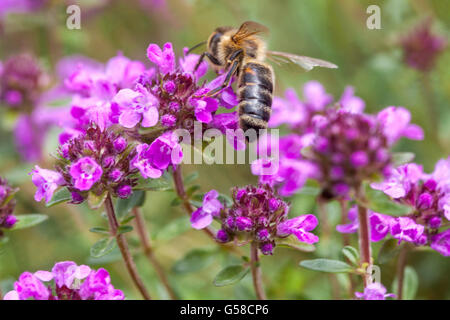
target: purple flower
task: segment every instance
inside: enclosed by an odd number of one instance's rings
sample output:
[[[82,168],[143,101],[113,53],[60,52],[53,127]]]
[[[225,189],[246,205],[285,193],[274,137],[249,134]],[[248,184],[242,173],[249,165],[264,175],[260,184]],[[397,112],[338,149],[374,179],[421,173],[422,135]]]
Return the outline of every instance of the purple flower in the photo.
[[[65,183],[65,182],[61,174],[55,171],[43,169],[36,165],[30,174],[32,174],[32,181],[37,188],[34,199],[37,201],[41,201],[44,197],[47,204],[51,199],[54,192],[57,188]]]
[[[450,229],[435,235],[431,238],[431,243],[430,247],[446,257],[450,256]]]
[[[151,127],[157,124],[159,117],[157,106],[158,104],[158,99],[145,89],[142,85],[138,84],[136,90],[126,89],[121,89],[113,99],[113,102],[117,103],[121,109],[119,118],[118,120],[121,125],[127,128],[134,128],[142,119],[141,125],[144,127]]]
[[[384,109],[378,113],[377,118],[380,122],[383,128],[384,133],[386,136],[390,145],[394,143],[402,137],[406,137],[410,139],[417,140],[423,140],[424,136],[423,130],[418,126],[414,124],[410,124],[411,116],[410,112],[406,109],[402,107],[397,107],[391,106]]]
[[[6,300],[27,300],[30,298],[37,300],[122,300],[125,298],[122,291],[115,289],[111,283],[109,273],[104,269],[100,269],[96,271],[85,265],[77,266],[73,261],[56,262],[51,272],[42,270],[38,271],[33,274],[29,272],[24,272],[14,284],[14,290],[7,293],[4,298]],[[52,289],[52,285],[43,283],[54,282],[54,292]]]
[[[27,300],[32,297],[35,300],[48,300],[51,294],[47,287],[39,280],[36,276],[29,272],[25,272],[20,275],[19,279],[15,282],[14,287],[14,293],[8,292],[5,296],[5,301],[14,298],[18,298],[18,300]]]
[[[182,149],[178,142],[177,135],[171,132],[166,132],[155,140],[153,141],[148,150],[148,155],[151,163],[155,167],[161,170],[165,170],[168,166],[172,165],[176,165],[181,163],[183,156]]]
[[[80,297],[84,300],[124,300],[125,296],[121,290],[115,289],[111,283],[111,279],[109,274],[107,270],[101,268],[96,271],[94,269],[90,272],[86,279],[81,285],[79,291]]]
[[[414,242],[419,239],[419,237],[423,234],[424,230],[424,226],[418,224],[412,219],[408,217],[397,217],[391,225],[391,233],[394,238],[398,239],[400,244],[401,241]]]
[[[369,220],[371,241],[376,242],[381,240],[385,238],[389,232],[391,224],[394,222],[394,218],[389,216],[374,212],[369,211]],[[359,228],[358,214],[358,210],[356,206],[353,206],[348,212],[349,224],[339,225],[336,226],[336,230],[341,233],[355,233]]]
[[[374,283],[368,284],[364,289],[364,293],[359,292],[355,292],[355,296],[360,299],[367,300],[384,300],[388,297],[395,297],[395,294],[386,294],[387,290],[386,289],[381,283],[376,282]]]
[[[318,222],[317,218],[313,215],[309,214],[293,218],[285,221],[279,224],[277,228],[277,232],[279,236],[286,236],[292,234],[296,236],[300,242],[305,242],[311,244],[318,242],[319,238],[315,235],[307,231],[313,230],[317,226]]]
[[[384,182],[380,183],[372,183],[371,185],[372,189],[381,190],[391,197],[395,199],[405,197],[424,175],[422,169],[422,167],[413,163],[400,166],[397,168],[392,170],[388,178]]]
[[[447,45],[446,37],[441,37],[434,35],[431,31],[432,21],[431,19],[427,19],[407,35],[401,39],[401,45],[403,49],[405,63],[411,67],[423,72],[428,72],[434,67],[437,58],[444,50]]]
[[[168,42],[169,43],[165,43],[162,50],[158,45],[154,44],[150,44],[147,50],[147,56],[149,60],[158,66],[161,73],[170,73],[175,71],[175,55],[173,51],[172,44]]]
[[[310,81],[305,84],[303,90],[304,97],[305,99],[305,103],[306,107],[312,111],[322,111],[326,106],[332,102],[333,98],[331,95],[327,94],[323,86],[320,82],[316,81]]]
[[[141,175],[145,178],[151,178],[155,179],[161,177],[162,171],[154,167],[150,160],[149,144],[140,144],[135,148],[136,152],[135,157],[131,160],[130,165],[131,168],[136,168],[140,171]]]
[[[243,241],[244,244],[250,241],[256,242],[262,253],[266,255],[271,255],[276,245],[275,239],[280,238],[284,238],[292,234],[296,236],[300,242],[313,243],[318,242],[318,237],[308,231],[314,230],[318,223],[316,216],[308,215],[301,216],[291,219],[287,219],[288,209],[288,205],[278,196],[270,185],[260,183],[258,186],[249,185],[243,188],[232,188],[233,205],[225,208],[216,198],[218,194],[215,190],[211,191],[215,202],[209,202],[210,209],[205,211],[205,205],[197,210],[193,215],[191,221],[202,227],[209,225],[213,219],[219,220],[221,224],[221,228],[216,237],[218,241],[222,242],[235,241]]]
[[[9,229],[13,227],[17,221],[17,218],[13,215],[16,205],[16,201],[13,196],[18,190],[17,188],[13,188],[8,184],[7,180],[0,177],[0,239],[3,237],[4,233],[2,229]]]
[[[98,181],[99,181],[103,173],[103,169],[95,160],[90,157],[83,157],[76,162],[71,165],[70,170],[70,174],[74,182],[74,187],[79,190],[83,191],[88,190]]]
[[[212,114],[218,109],[218,101],[214,99],[209,97],[204,97],[206,98],[196,99],[191,99],[190,103],[194,106],[195,110],[195,115],[197,120],[204,123],[209,123],[211,122],[213,118]]]
[[[221,202],[218,199],[219,193],[215,190],[211,190],[205,194],[203,198],[203,205],[195,211],[192,215],[190,220],[191,222],[191,226],[196,229],[202,229],[208,226],[212,223],[213,217],[218,216],[223,206]]]
[[[349,86],[345,88],[344,93],[343,93],[339,102],[341,106],[342,110],[352,113],[362,113],[365,107],[365,102],[361,98],[354,95],[354,88],[350,86]]]

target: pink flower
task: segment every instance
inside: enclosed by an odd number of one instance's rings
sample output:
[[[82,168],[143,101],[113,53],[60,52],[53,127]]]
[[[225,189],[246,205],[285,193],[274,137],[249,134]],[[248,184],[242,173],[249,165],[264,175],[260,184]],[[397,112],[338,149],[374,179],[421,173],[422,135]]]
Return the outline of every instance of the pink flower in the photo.
[[[315,235],[307,231],[313,230],[317,226],[318,222],[317,218],[313,215],[308,214],[296,217],[285,221],[279,224],[277,228],[277,234],[280,236],[286,236],[292,234],[296,236],[300,242],[305,242],[311,244],[318,242],[319,238]]]
[[[190,220],[191,222],[191,226],[195,229],[202,229],[206,227],[212,223],[213,217],[218,216],[223,206],[218,199],[218,192],[215,190],[211,190],[205,194],[203,198],[203,206],[197,209],[192,215]]]
[[[57,188],[65,183],[65,182],[61,174],[57,172],[51,170],[43,169],[36,165],[30,174],[32,174],[32,180],[37,188],[34,199],[37,201],[41,201],[44,197],[47,204],[51,199],[54,192]]]
[[[395,295],[393,294],[386,294],[387,291],[385,287],[380,283],[375,282],[370,284],[364,289],[364,293],[359,292],[355,292],[355,296],[360,299],[367,300],[385,300],[385,298],[390,297],[395,297]]]
[[[413,140],[421,140],[425,137],[423,131],[418,125],[410,124],[411,116],[410,112],[406,109],[402,107],[397,107],[391,106],[384,109],[378,113],[377,118],[382,125],[384,133],[388,139],[389,144],[392,145],[393,144],[402,137],[406,137]]]
[[[393,237],[399,240],[399,244],[402,241],[413,242],[417,241],[424,231],[424,226],[418,224],[412,219],[408,217],[397,217],[391,225],[391,233]]]
[[[138,84],[136,90],[126,89],[120,90],[112,100],[119,105],[120,111],[119,119],[118,120],[121,125],[127,128],[134,128],[142,119],[141,125],[144,127],[151,127],[157,124],[159,119],[159,115],[157,107],[158,105],[158,99],[145,89],[142,85]]]
[[[74,187],[82,191],[88,190],[98,181],[99,181],[103,173],[103,170],[99,164],[93,159],[89,157],[83,157],[76,162],[71,165],[70,170],[70,174],[74,182]]]
[[[158,45],[154,44],[150,44],[147,50],[147,56],[149,60],[156,64],[159,68],[161,73],[165,74],[170,73],[175,71],[175,55],[173,51],[172,44],[168,42],[169,43],[165,43],[162,50]]]

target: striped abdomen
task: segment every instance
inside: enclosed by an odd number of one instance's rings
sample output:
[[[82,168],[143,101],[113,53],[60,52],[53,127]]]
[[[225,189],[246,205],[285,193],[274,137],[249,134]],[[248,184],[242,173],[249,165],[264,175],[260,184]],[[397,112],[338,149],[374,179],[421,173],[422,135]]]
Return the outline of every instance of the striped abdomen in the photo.
[[[267,129],[267,123],[270,117],[271,111],[274,78],[272,68],[265,64],[258,62],[249,62],[242,67],[239,82],[239,97],[240,101],[239,105],[240,127],[245,131],[248,129],[255,129],[258,135],[260,129]]]

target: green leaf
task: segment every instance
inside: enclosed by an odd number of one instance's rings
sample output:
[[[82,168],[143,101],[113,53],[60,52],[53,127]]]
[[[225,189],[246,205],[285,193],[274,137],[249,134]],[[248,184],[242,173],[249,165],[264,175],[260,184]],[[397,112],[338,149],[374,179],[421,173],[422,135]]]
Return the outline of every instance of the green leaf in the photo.
[[[198,179],[199,175],[198,171],[191,173],[184,178],[184,184],[187,185],[190,183],[191,183],[197,179]]]
[[[170,203],[170,206],[174,207],[179,206],[182,202],[182,201],[179,197],[175,197]]]
[[[406,266],[404,271],[404,275],[402,295],[402,299],[405,300],[412,300],[415,298],[418,288],[419,283],[419,279],[417,274],[415,270],[411,267],[410,266]],[[395,278],[392,287],[392,291],[398,295],[399,290],[398,287],[398,280],[399,279]]]
[[[311,186],[304,186],[297,192],[296,192],[297,194],[306,195],[316,196],[320,194],[321,189],[319,187]]]
[[[216,252],[209,249],[194,249],[186,254],[184,257],[177,261],[175,263],[172,268],[173,272],[181,274],[185,273],[194,272],[198,271],[206,267],[211,264],[214,260]]]
[[[159,229],[155,237],[156,240],[161,241],[165,241],[170,240],[178,236],[191,229],[191,225],[189,219],[189,217],[185,216],[181,217],[173,220]]]
[[[280,239],[277,240],[277,246],[285,247],[298,250],[304,252],[312,252],[316,249],[314,245],[302,242],[299,241],[294,235],[290,235],[290,236]]]
[[[120,223],[121,225],[125,225],[126,224],[137,217],[133,216],[135,215],[129,215],[129,216],[121,220]]]
[[[10,229],[8,230],[17,230],[26,228],[34,226],[44,221],[48,218],[48,216],[43,214],[28,214],[24,215],[15,215],[18,220],[17,221],[14,226]]]
[[[158,191],[171,191],[174,189],[172,188],[170,180],[166,177],[164,176],[158,179],[146,179],[140,178],[137,185],[137,186],[133,188],[137,190]]]
[[[346,263],[338,260],[324,259],[316,259],[312,260],[304,260],[300,262],[300,266],[312,270],[331,273],[348,273],[353,271],[352,267]]]
[[[119,226],[118,231],[117,229],[118,233],[118,234],[122,234],[124,233],[131,232],[133,229],[133,227],[129,225],[121,225],[123,226]]]
[[[244,267],[241,265],[234,265],[223,268],[217,275],[216,275],[213,282],[215,286],[219,287],[231,285],[236,283],[243,279],[250,269],[249,267]]]
[[[65,187],[56,191],[53,195],[52,199],[47,203],[46,202],[46,207],[51,207],[55,205],[60,203],[65,202],[72,200],[72,197],[70,191]]]
[[[233,203],[233,201],[231,197],[225,194],[220,193],[218,197],[218,199],[221,203],[226,204],[224,205],[228,207],[231,206]]]
[[[107,254],[114,249],[116,243],[115,238],[113,238],[105,237],[96,242],[91,248],[90,251],[90,255],[95,258],[98,258],[103,256]]]
[[[190,186],[186,191],[186,195],[189,197],[190,197],[197,191],[201,188],[200,185],[192,185],[194,186]]]
[[[115,212],[117,216],[117,217],[120,221],[135,207],[142,207],[145,201],[145,191],[141,190],[136,190],[130,195],[131,196],[127,199],[118,198],[115,205]]]
[[[102,194],[98,195],[93,192],[89,192],[87,202],[88,200],[88,206],[93,210],[99,209],[103,204],[106,199],[108,192],[106,191],[105,190]]]
[[[387,263],[395,257],[399,252],[401,247],[399,246],[398,241],[397,239],[387,239],[383,244],[378,253],[377,260],[378,264],[385,264]]]
[[[415,156],[415,154],[410,152],[396,152],[392,154],[392,161],[394,166],[396,167],[410,162],[414,160]]]
[[[410,212],[411,208],[393,201],[383,192],[379,190],[372,189],[367,183],[365,186],[365,194],[367,201],[367,208],[375,212],[391,215],[397,216],[404,215]]]
[[[88,230],[91,232],[96,233],[105,234],[109,235],[110,233],[108,229],[101,227],[94,227]]]
[[[359,253],[357,249],[353,247],[349,246],[345,246],[342,250],[342,253],[353,265],[358,266],[359,262]]]

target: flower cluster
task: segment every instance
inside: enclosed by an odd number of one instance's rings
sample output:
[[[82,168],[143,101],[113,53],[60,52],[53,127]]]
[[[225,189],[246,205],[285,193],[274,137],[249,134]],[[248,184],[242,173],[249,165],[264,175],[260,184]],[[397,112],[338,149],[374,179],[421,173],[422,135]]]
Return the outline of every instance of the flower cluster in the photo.
[[[423,132],[419,127],[409,124],[410,112],[401,107],[388,107],[380,112],[376,117],[368,114],[344,112],[338,109],[330,109],[325,115],[316,117],[316,133],[313,139],[307,158],[319,167],[319,179],[322,189],[321,197],[328,199],[347,196],[350,190],[356,190],[364,180],[373,178],[374,176],[387,174],[391,167],[391,157],[389,149],[400,137],[405,136],[412,139],[423,139]]]
[[[138,181],[134,176],[138,171],[133,165],[134,158],[137,154],[132,148],[128,148],[127,140],[110,129],[102,130],[94,125],[87,129],[85,133],[70,140],[60,147],[55,171],[43,169],[38,166],[32,171],[32,179],[37,188],[34,200],[39,201],[45,197],[46,202],[50,201],[55,190],[60,186],[66,186],[72,194],[72,203],[82,203],[91,192],[98,196],[107,191],[113,195],[122,198],[127,198],[132,194],[132,189]]]
[[[232,192],[233,204],[226,208],[218,199],[218,193],[214,189],[204,195],[203,206],[199,208],[192,214],[191,221],[193,228],[200,229],[206,227],[213,221],[213,217],[221,223],[221,228],[217,233],[216,237],[217,241],[224,243],[234,240],[255,241],[258,245],[262,253],[266,255],[271,255],[276,245],[276,240],[282,238],[294,235],[299,241],[311,244],[319,241],[318,237],[308,231],[312,230],[317,226],[318,222],[317,218],[313,215],[302,215],[288,220],[289,205],[277,196],[272,188],[268,185],[259,184],[258,186],[254,186],[250,185],[243,188],[234,188]]]
[[[404,60],[406,64],[413,68],[423,72],[429,72],[434,66],[438,57],[446,47],[447,43],[445,38],[433,34],[431,31],[432,19],[427,19],[408,34],[401,39],[401,45],[403,48]]]
[[[260,177],[261,182],[279,186],[279,193],[284,196],[290,196],[302,187],[308,178],[317,179],[321,186],[323,198],[328,199],[347,196],[349,191],[359,186],[363,180],[388,172],[391,166],[390,147],[403,136],[413,139],[423,139],[423,133],[421,128],[410,123],[410,112],[403,107],[388,107],[376,115],[362,114],[365,104],[361,98],[354,96],[353,88],[348,87],[338,102],[331,106],[332,98],[317,81],[306,83],[304,90],[305,102],[300,101],[293,90],[287,90],[286,99],[277,98],[274,102],[274,115],[271,121],[271,125],[287,124],[293,132],[280,138],[278,142],[274,139],[261,139],[270,142],[259,143],[258,152],[268,156],[252,162],[252,172]],[[266,174],[275,162],[278,166],[277,172]],[[278,157],[274,156],[273,149],[278,151]],[[289,117],[294,112],[299,117]]]
[[[279,186],[279,193],[283,196],[290,196],[303,187],[305,181],[309,178],[317,179],[320,175],[320,171],[316,164],[306,158],[301,154],[301,150],[313,143],[317,125],[317,121],[323,119],[322,115],[333,106],[333,97],[325,91],[324,87],[318,81],[310,81],[303,86],[303,101],[299,99],[294,89],[286,89],[285,98],[273,97],[272,114],[268,125],[273,128],[286,123],[291,132],[287,135],[277,139],[269,135],[260,138],[258,144],[258,153],[260,158],[252,163],[252,173],[260,177],[260,182]],[[364,100],[354,95],[353,87],[347,87],[337,103],[340,107],[340,111],[346,111],[350,113],[361,113],[365,106]]]
[[[445,229],[445,221],[450,221],[450,157],[437,162],[435,169],[432,174],[427,174],[422,171],[422,167],[416,164],[412,163],[404,165],[392,170],[392,174],[384,181],[380,183],[372,183],[372,188],[381,190],[395,200],[412,208],[412,213],[408,216],[396,218],[395,223],[391,225],[391,232],[397,239],[412,242],[418,245],[430,245],[430,247],[445,256],[450,256],[450,231]]]
[[[46,77],[39,65],[34,57],[28,54],[22,54],[13,56],[6,61],[0,69],[0,101],[10,108],[27,112],[31,112],[37,100],[45,82]]]
[[[16,202],[13,196],[17,191],[17,189],[12,188],[5,179],[0,177],[0,239],[3,235],[2,229],[8,229],[13,227],[17,221],[17,218],[13,214],[15,208]]]
[[[5,294],[4,300],[26,300],[30,299],[39,300],[124,300],[125,296],[121,290],[115,289],[111,283],[111,279],[108,271],[102,268],[94,270],[85,265],[78,266],[75,262],[69,261],[65,261],[56,263],[50,272],[41,270],[34,273],[26,272],[22,273],[19,278],[14,284],[14,290]],[[53,281],[54,287],[48,282]]]
[[[124,89],[118,92],[113,101],[115,102],[112,111],[119,124],[128,129],[151,128],[143,131],[141,137],[145,143],[154,138],[155,134],[159,134],[177,129],[185,129],[192,135],[194,131],[194,121],[202,123],[202,130],[209,128],[216,128],[223,131],[227,128],[237,129],[237,118],[236,113],[232,113],[216,115],[219,105],[230,109],[239,103],[231,87],[225,88],[218,96],[212,97],[205,96],[208,92],[222,84],[225,75],[219,76],[213,82],[199,84],[199,79],[207,72],[207,65],[205,61],[199,65],[198,70],[194,70],[199,58],[197,54],[187,54],[187,49],[184,50],[185,56],[176,63],[176,58],[171,43],[167,43],[161,48],[155,44],[150,44],[147,50],[148,59],[157,67],[145,71],[140,76],[135,87],[131,89]]]

